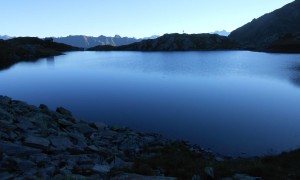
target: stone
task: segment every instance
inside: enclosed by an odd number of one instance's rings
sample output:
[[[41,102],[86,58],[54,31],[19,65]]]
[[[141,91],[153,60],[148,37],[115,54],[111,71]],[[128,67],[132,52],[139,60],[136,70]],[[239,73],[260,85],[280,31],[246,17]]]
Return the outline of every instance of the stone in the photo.
[[[99,151],[99,148],[94,145],[91,145],[87,147],[87,150],[97,152]]]
[[[133,180],[173,180],[177,179],[173,177],[157,176],[146,176],[137,174],[125,173],[121,173],[123,174],[118,174],[118,175],[113,177],[113,178],[110,179],[113,180],[130,180],[128,179]]]
[[[214,171],[213,167],[205,167],[204,171],[207,176],[213,179],[214,179]]]
[[[17,125],[19,128],[25,131],[30,130],[28,129],[33,129],[36,127],[32,124],[33,123],[28,120],[24,118],[18,118],[17,120],[19,123]]]
[[[201,179],[200,175],[193,175],[192,178],[192,180],[201,180]]]
[[[100,173],[105,174],[109,173],[111,168],[109,165],[103,165],[97,164],[93,166],[92,170],[93,170]]]
[[[17,164],[18,169],[23,172],[29,171],[30,170],[34,168],[35,165],[36,167],[36,164],[31,161],[27,160],[21,160],[23,161],[19,161]]]
[[[58,107],[56,110],[56,112],[60,114],[65,116],[72,117],[72,113],[68,110],[62,107]]]
[[[120,169],[125,168],[130,168],[134,165],[133,164],[132,162],[126,162],[121,159],[117,157],[114,158],[114,159],[110,164],[111,167],[114,168]]]
[[[66,137],[63,137],[56,136],[52,137],[49,137],[51,143],[56,149],[57,150],[67,150],[65,149],[69,148],[73,147],[73,143]]]
[[[50,143],[48,139],[42,137],[32,136],[30,135],[26,137],[24,142],[24,146],[25,145],[36,148],[43,149],[47,149]]]
[[[40,154],[36,154],[30,155],[29,159],[34,162],[39,163],[40,162],[44,162],[49,160],[48,157],[49,159],[48,155],[47,155],[43,153],[38,153]]]
[[[0,120],[8,120],[12,119],[12,115],[10,114],[4,110],[0,108]]]
[[[48,109],[47,105],[43,104],[40,104],[39,108],[42,110],[48,110]]]
[[[7,180],[10,179],[14,179],[15,175],[12,174],[7,172],[0,172],[0,175],[1,179],[5,180],[3,179]]]
[[[18,159],[15,157],[7,156],[5,157],[4,157],[0,163],[0,172],[16,172],[17,170],[17,163]]]
[[[8,155],[14,156],[23,155],[30,155],[34,154],[41,153],[41,150],[39,149],[32,148],[16,144],[10,143],[11,142],[0,141],[0,152],[4,153]]]
[[[75,125],[73,123],[64,119],[58,119],[58,121],[57,122],[61,125],[66,126],[70,126]]]
[[[11,102],[12,101],[11,98],[10,98],[6,96],[0,96],[0,103],[5,105],[9,105]]]
[[[0,123],[0,127],[4,129],[6,130],[4,131],[13,131],[17,129],[17,126],[11,122],[7,121],[2,121],[1,119]]]
[[[97,128],[99,130],[103,130],[108,127],[105,123],[101,122],[95,122],[94,124]]]
[[[53,176],[55,172],[56,168],[52,166],[51,167],[47,167],[45,170],[45,173],[50,176]]]
[[[260,177],[253,177],[246,174],[235,174],[233,177],[234,180],[259,180],[263,178]]]
[[[84,123],[79,123],[74,126],[78,129],[78,131],[84,134],[91,134],[97,130],[93,128],[88,124]]]

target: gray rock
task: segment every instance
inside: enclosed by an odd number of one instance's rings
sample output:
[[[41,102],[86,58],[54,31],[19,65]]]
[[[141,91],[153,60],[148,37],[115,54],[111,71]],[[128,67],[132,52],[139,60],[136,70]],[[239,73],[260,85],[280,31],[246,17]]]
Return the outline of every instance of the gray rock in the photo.
[[[109,165],[103,165],[97,164],[93,166],[92,170],[93,170],[100,173],[105,174],[109,173],[111,168]]]
[[[42,110],[48,110],[48,106],[44,104],[40,104],[39,108]]]
[[[40,154],[36,154],[30,155],[29,159],[34,162],[39,163],[40,162],[44,162],[49,160],[49,158],[48,160],[49,156],[43,153],[38,153]]]
[[[11,102],[12,101],[11,98],[10,98],[6,96],[0,96],[0,103],[5,105],[9,105]]]
[[[72,113],[68,110],[62,107],[58,107],[56,110],[56,112],[60,114],[65,116],[72,117]]]
[[[50,143],[48,139],[42,137],[32,136],[30,135],[26,137],[24,142],[24,146],[25,145],[36,148],[43,149],[47,149]]]
[[[201,180],[201,179],[200,175],[193,175],[192,180]]]
[[[4,110],[0,108],[0,120],[8,120],[12,119],[12,115],[10,114]]]
[[[5,156],[0,163],[0,172],[16,172],[17,170],[17,163],[18,159],[15,157],[9,156]]]
[[[117,157],[114,158],[114,159],[110,164],[111,167],[114,168],[120,169],[123,168],[130,168],[134,165],[133,164],[132,162],[126,162],[121,159]]]
[[[13,131],[17,129],[17,126],[11,122],[10,121],[6,121],[0,120],[0,124],[1,130],[3,127],[4,131]]]
[[[94,124],[98,129],[99,130],[103,130],[108,127],[105,123],[99,122],[95,122]]]
[[[0,178],[4,180],[13,179],[15,176],[16,175],[6,172],[0,172]]]
[[[97,152],[99,151],[99,148],[94,145],[91,145],[87,147],[87,150]]]
[[[205,167],[204,171],[207,176],[213,179],[214,179],[214,171],[213,167]]]
[[[0,132],[0,139],[3,140],[12,140],[12,139],[8,134],[4,132]]]
[[[65,149],[70,148],[74,146],[72,142],[66,137],[52,136],[53,137],[49,137],[51,143],[56,149],[57,150],[67,150]]]
[[[254,177],[244,174],[235,174],[233,177],[234,180],[259,180],[263,178],[260,177]]]
[[[41,150],[39,149],[32,148],[24,146],[11,143],[10,142],[0,141],[0,152],[4,153],[8,155],[14,156],[21,155],[30,155],[34,154],[41,153]]]
[[[51,167],[47,167],[45,170],[45,173],[50,176],[53,176],[55,172],[56,168],[52,166]]]
[[[78,129],[78,131],[84,134],[91,134],[97,130],[93,128],[88,124],[84,123],[79,123],[74,126]]]
[[[137,174],[123,173],[124,174],[120,174],[110,179],[113,180],[174,180],[177,178],[172,177],[156,176],[146,176]]]
[[[24,118],[25,117],[20,117],[22,118],[18,118],[17,120],[19,123],[17,125],[20,129],[25,130],[25,131],[29,129],[33,129],[34,127],[34,125],[29,120]]]
[[[32,169],[37,165],[31,161],[27,160],[21,160],[23,161],[19,161],[17,164],[18,169],[22,172],[26,172]]]
[[[61,125],[66,126],[70,126],[74,125],[72,122],[68,121],[65,119],[58,119],[58,121],[57,122]]]

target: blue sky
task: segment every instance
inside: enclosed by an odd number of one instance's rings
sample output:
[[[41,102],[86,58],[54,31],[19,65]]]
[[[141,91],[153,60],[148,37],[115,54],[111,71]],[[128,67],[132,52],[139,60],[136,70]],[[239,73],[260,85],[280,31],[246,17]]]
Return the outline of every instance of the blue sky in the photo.
[[[97,36],[102,35],[113,36],[116,34],[123,36],[136,37],[144,37],[154,35],[161,35],[165,33],[180,33],[184,30],[187,33],[197,33],[212,32],[216,30],[224,30],[231,31],[255,18],[279,8],[288,3],[293,2],[293,0],[253,0],[249,1],[233,0],[220,1],[214,0],[116,0],[51,0],[47,1],[37,0],[2,0],[0,3],[0,20],[1,24],[0,31],[0,35],[21,36],[35,36],[42,37],[53,36],[84,35]]]

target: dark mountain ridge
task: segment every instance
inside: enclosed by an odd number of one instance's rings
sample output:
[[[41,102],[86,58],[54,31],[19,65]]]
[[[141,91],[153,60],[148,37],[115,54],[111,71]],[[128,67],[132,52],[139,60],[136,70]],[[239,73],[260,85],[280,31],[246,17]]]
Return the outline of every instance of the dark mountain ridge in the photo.
[[[209,50],[225,50],[234,49],[238,46],[228,38],[224,36],[222,36],[215,34],[180,34],[174,33],[176,34],[166,34],[156,39],[146,40],[128,45],[120,46],[116,47],[110,46],[98,46],[87,49],[92,51],[96,50],[97,51],[105,51],[109,50],[130,51],[186,51]]]
[[[249,49],[263,51],[290,52],[291,51],[296,52],[294,51],[300,48],[299,40],[296,40],[298,36],[299,37],[298,33],[300,33],[300,0],[295,0],[295,1],[286,5],[281,8],[274,11],[266,14],[262,16],[257,19],[253,19],[252,21],[237,29],[232,32],[229,36],[229,38],[240,43],[242,49]],[[289,50],[290,47],[294,50]],[[295,40],[292,37],[296,38]]]
[[[104,45],[119,46],[131,44],[137,42],[139,42],[145,39],[152,39],[157,37],[159,36],[153,36],[145,38],[140,39],[127,37],[122,37],[118,35],[116,35],[113,37],[104,36],[102,35],[98,37],[87,36],[81,35],[73,35],[75,36],[59,37],[53,38],[54,40],[54,42],[62,43],[73,46],[78,47],[85,48],[89,48],[94,47],[100,45]]]

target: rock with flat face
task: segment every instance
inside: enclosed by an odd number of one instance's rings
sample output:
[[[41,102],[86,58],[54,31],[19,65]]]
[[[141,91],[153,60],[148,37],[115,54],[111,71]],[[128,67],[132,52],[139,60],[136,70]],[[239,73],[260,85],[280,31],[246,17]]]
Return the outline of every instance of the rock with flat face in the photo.
[[[49,137],[51,143],[55,148],[57,150],[66,150],[67,148],[71,148],[73,147],[73,143],[66,137],[54,136],[53,137]]]
[[[97,172],[105,174],[110,172],[111,167],[108,165],[106,165],[96,164],[92,169]]]
[[[67,116],[71,117],[72,115],[72,113],[68,110],[62,107],[58,107],[56,110],[56,112],[61,114]]]
[[[9,155],[17,156],[20,155],[29,155],[34,154],[41,153],[41,150],[24,146],[16,144],[10,142],[0,141],[0,152]]]
[[[43,149],[47,149],[50,143],[51,142],[47,139],[42,137],[32,136],[30,135],[26,137],[24,143],[24,145],[36,148]]]
[[[78,131],[84,134],[91,134],[97,130],[89,125],[90,124],[84,123],[79,123],[74,126],[78,129]]]

